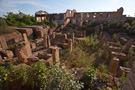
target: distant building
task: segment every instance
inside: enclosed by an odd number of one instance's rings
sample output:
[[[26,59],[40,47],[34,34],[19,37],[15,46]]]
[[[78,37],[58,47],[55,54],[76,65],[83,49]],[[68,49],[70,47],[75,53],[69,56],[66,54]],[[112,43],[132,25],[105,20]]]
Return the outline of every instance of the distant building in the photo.
[[[69,9],[64,13],[60,13],[56,14],[58,13],[49,14],[45,11],[39,11],[35,13],[35,17],[37,22],[42,22],[44,19],[51,20],[51,19],[55,21],[59,24],[61,24],[59,25],[65,24],[65,20],[67,22],[71,21],[72,23],[77,24],[81,26],[83,23],[84,22],[89,23],[93,21],[104,22],[109,23],[107,22],[112,22],[117,21],[123,23],[126,21],[126,15],[123,15],[123,13],[124,9],[122,7],[120,8],[116,11],[106,12],[78,12],[74,9],[75,10],[69,10]]]

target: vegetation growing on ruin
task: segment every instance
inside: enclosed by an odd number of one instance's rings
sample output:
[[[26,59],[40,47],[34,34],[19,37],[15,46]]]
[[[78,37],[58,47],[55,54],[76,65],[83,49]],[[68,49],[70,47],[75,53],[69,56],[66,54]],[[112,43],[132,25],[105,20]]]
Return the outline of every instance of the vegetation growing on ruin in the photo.
[[[24,64],[20,64],[19,66],[15,66],[12,64],[11,63],[8,67],[0,66],[0,89],[3,90],[20,90],[22,88],[26,88],[30,90],[34,89],[35,90],[40,90],[38,89],[47,90],[56,90],[54,89],[61,90],[78,90],[82,88],[83,88],[83,83],[76,81],[75,77],[74,76],[75,74],[76,73],[67,71],[66,67],[62,66],[60,68],[55,66],[52,66],[47,68],[44,63],[44,62],[40,61],[42,62],[38,62],[30,66],[28,66]]]
[[[73,48],[73,50],[70,54],[70,50],[69,52],[68,50],[61,53],[61,59],[64,63],[64,60],[67,60],[65,61],[67,66],[69,65],[71,67],[86,67],[92,65],[92,61],[94,64],[93,60],[94,61],[96,53],[95,55],[95,52],[99,49],[100,45],[99,43],[101,42],[98,40],[98,38],[96,34],[95,35],[91,35],[91,37],[87,37],[87,39],[85,40],[81,40],[76,42]]]
[[[35,22],[35,17],[33,16],[28,15],[21,12],[20,12],[17,14],[11,13],[13,12],[8,12],[7,15],[4,15],[6,19],[7,24],[10,26],[16,26],[20,27],[21,26],[33,25]]]
[[[7,24],[5,19],[0,19],[0,34],[6,34],[10,33],[15,32],[15,30],[11,28],[9,28],[9,26]]]
[[[87,27],[93,27],[101,25],[100,24],[100,23],[96,21],[91,21],[93,22],[87,24],[86,23]]]
[[[129,36],[134,37],[135,33],[135,21],[133,20],[128,20],[128,21],[124,23],[123,28],[125,31]]]

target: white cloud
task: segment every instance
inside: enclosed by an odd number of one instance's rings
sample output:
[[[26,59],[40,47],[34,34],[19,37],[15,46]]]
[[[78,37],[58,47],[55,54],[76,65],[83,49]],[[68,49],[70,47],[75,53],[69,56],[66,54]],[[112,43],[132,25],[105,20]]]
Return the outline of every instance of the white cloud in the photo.
[[[47,5],[40,3],[37,2],[32,0],[11,0],[13,1],[9,0],[3,0],[2,2],[1,0],[0,6],[3,7],[17,7],[17,4],[28,4],[38,7],[49,8]]]
[[[0,0],[0,16],[1,16],[7,13],[8,12],[18,13],[18,11],[19,7],[18,9],[19,5],[23,5],[25,8],[25,4],[31,5],[35,7],[44,8],[49,8],[49,6],[48,6],[44,3],[40,3],[40,1],[38,0]]]

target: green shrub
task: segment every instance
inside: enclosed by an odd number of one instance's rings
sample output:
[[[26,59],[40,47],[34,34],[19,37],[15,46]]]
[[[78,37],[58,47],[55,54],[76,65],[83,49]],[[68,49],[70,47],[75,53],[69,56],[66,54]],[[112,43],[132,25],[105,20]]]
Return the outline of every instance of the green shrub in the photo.
[[[129,61],[125,61],[127,62],[124,62],[124,67],[128,67]]]
[[[109,28],[116,28],[121,29],[122,28],[122,24],[116,21],[114,22],[110,22],[108,25]]]
[[[108,67],[106,65],[102,64],[99,66],[98,67],[99,72],[106,73],[108,73]]]
[[[49,23],[50,27],[50,28],[54,28],[58,27],[58,23],[55,21],[51,20],[50,25]]]
[[[6,23],[5,19],[0,19],[0,34],[6,34],[11,33],[16,31],[8,27],[7,23]]]
[[[28,72],[28,77],[27,81],[30,86],[32,86],[32,88],[39,87],[43,87],[46,82],[47,74],[47,69],[43,61],[40,61],[31,65],[31,68]]]
[[[66,66],[62,66],[61,69],[55,66],[53,66],[49,68],[48,71],[48,75],[46,84],[46,88],[44,89],[49,90],[78,90],[82,88],[83,87],[83,83],[81,83],[78,81],[76,81],[75,77],[75,73],[69,73],[65,67]]]
[[[7,77],[9,73],[9,71],[4,67],[0,66],[0,90],[6,90],[6,83]]]
[[[88,67],[87,69],[83,71],[83,77],[82,78],[84,82],[85,83],[89,86],[91,86],[95,83],[97,79],[97,74],[96,76],[97,71],[93,68],[95,67]]]
[[[119,41],[115,43],[117,44],[115,45],[122,46]]]
[[[109,77],[110,76],[106,73],[99,73],[101,74],[97,75],[98,79],[98,82],[102,83],[100,82],[105,83],[110,82]]]
[[[122,88],[127,77],[127,76],[124,72],[120,78],[119,88],[122,90]]]
[[[26,82],[28,76],[27,75],[27,67],[24,65],[22,64],[20,65],[16,67],[15,68],[12,64],[9,69],[10,73],[9,75],[8,73],[7,83],[8,81],[7,85],[7,88],[11,88],[15,90],[17,90],[21,88],[21,86],[23,86]]]
[[[0,27],[4,28],[4,29],[8,26],[5,20],[6,19],[0,19]]]
[[[68,70],[63,66],[59,67],[61,68],[55,66],[51,66],[48,68],[47,69],[43,61],[40,61],[36,63],[31,65],[32,66],[28,66],[24,64],[21,64],[17,66],[14,66],[14,65],[10,63],[7,68],[0,66],[0,90],[20,90],[20,88],[24,87],[24,88],[28,87],[32,89],[52,90],[78,90],[82,88],[83,88],[83,83],[80,82],[76,80],[75,76],[75,72],[68,72]]]
[[[116,42],[116,34],[114,32],[113,37],[113,41]]]
[[[6,19],[7,24],[11,26],[16,26],[21,27],[19,26],[33,25],[35,22],[35,17],[33,16],[27,15],[21,12],[17,13],[19,14],[15,14],[12,12],[8,12],[7,15],[4,15]]]
[[[91,23],[87,24],[87,27],[94,27],[100,25],[100,23],[96,21],[92,21]]]

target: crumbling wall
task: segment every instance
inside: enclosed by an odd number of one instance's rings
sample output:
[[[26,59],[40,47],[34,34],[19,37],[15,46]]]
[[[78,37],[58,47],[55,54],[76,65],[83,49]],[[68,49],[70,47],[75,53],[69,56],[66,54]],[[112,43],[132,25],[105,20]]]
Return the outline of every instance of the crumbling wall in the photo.
[[[30,28],[17,28],[16,31],[17,29],[20,33],[24,34],[22,33],[26,33],[26,34],[30,40],[31,37],[32,39],[33,37],[33,30]]]
[[[132,70],[131,71],[128,75],[128,76],[124,84],[123,89],[124,90],[135,90],[135,78],[134,80],[135,74],[135,61],[134,61]]]
[[[40,38],[44,36],[44,34],[48,34],[49,27],[48,29],[48,27],[46,28],[43,26],[26,26],[23,28],[31,28],[33,30],[33,34],[35,38]]]
[[[4,34],[0,36],[1,41],[3,37],[8,45],[13,44],[15,43],[23,40],[22,34],[18,32],[14,32],[9,34]],[[4,43],[4,41],[1,42]]]

